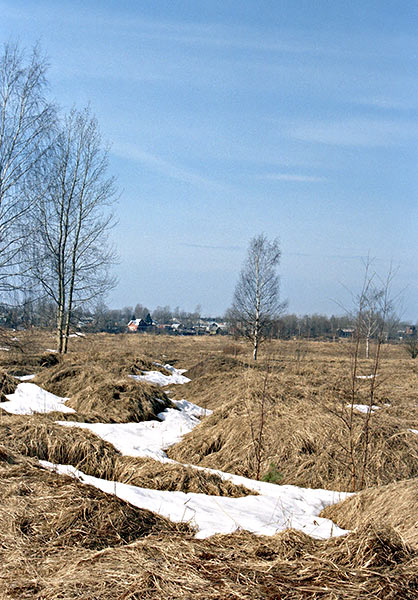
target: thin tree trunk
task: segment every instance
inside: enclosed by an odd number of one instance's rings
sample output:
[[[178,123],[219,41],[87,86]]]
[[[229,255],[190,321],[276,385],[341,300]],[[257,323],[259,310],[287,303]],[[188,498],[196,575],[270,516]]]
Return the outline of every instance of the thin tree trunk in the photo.
[[[260,281],[259,264],[259,260],[257,256],[256,263],[256,299],[255,316],[254,333],[254,337],[253,360],[256,361],[257,359],[258,347],[260,339]]]
[[[63,336],[63,344],[62,353],[66,355],[68,348],[68,342],[69,332],[71,313],[70,315],[70,310],[67,310],[65,325]]]
[[[63,342],[64,320],[64,308],[62,304],[61,303],[58,307],[57,312],[57,350],[59,354],[63,353]]]
[[[257,360],[258,346],[258,339],[256,336],[254,339],[253,356],[253,360],[255,361]]]

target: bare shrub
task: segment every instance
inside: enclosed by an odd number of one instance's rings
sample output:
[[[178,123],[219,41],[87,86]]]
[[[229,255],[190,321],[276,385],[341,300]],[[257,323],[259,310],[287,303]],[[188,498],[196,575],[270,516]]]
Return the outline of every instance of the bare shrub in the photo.
[[[404,348],[407,354],[413,359],[415,359],[418,355],[418,337],[416,336],[411,336],[410,338],[406,339],[406,340],[403,345]]]

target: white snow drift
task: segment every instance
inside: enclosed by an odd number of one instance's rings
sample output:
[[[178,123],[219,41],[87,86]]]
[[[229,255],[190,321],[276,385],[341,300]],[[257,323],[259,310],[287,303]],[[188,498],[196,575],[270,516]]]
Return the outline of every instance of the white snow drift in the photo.
[[[163,366],[167,371],[171,372],[171,375],[166,375],[158,371],[143,371],[141,375],[131,375],[132,378],[139,381],[145,381],[152,384],[160,386],[165,386],[175,384],[183,384],[187,383],[191,380],[182,374],[187,371],[184,369],[177,369],[169,364],[161,365],[158,363],[153,363],[157,366]]]
[[[370,411],[372,414],[378,410],[380,409],[380,407],[376,405],[368,406],[370,405],[357,404],[353,404],[353,408],[358,411],[363,413],[366,414]],[[346,406],[351,407],[351,404]]]
[[[180,410],[169,408],[157,415],[161,421],[152,420],[135,423],[110,424],[98,423],[91,424],[65,421],[59,422],[62,426],[84,428],[89,430],[110,443],[124,455],[139,457],[148,457],[164,462],[170,462],[163,450],[180,441],[182,437],[200,423],[197,417],[205,413],[205,410],[186,400],[172,401]],[[209,414],[213,411],[207,410],[205,414]]]
[[[65,405],[68,398],[61,398],[47,391],[32,383],[20,383],[13,394],[6,395],[7,401],[0,404],[0,407],[6,411],[13,414],[26,414],[56,412],[75,413],[75,410]]]
[[[107,493],[113,494],[139,508],[151,510],[175,522],[188,522],[197,529],[196,538],[205,538],[219,533],[228,534],[240,529],[261,535],[272,535],[287,528],[295,528],[317,538],[325,539],[331,536],[347,534],[331,521],[317,516],[325,506],[344,498],[347,494],[338,494],[324,490],[314,490],[299,488],[295,486],[277,486],[268,483],[274,490],[274,495],[249,496],[238,498],[221,497],[202,494],[153,490],[101,479],[89,476],[68,465],[54,465],[45,461],[39,461],[46,467],[59,473],[70,475]]]

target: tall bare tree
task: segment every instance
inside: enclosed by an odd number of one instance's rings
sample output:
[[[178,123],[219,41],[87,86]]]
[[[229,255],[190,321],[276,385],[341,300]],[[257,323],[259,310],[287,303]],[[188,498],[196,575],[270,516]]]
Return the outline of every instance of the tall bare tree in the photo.
[[[279,280],[277,269],[281,254],[278,238],[270,241],[263,233],[251,239],[248,250],[247,258],[239,276],[236,286],[232,305],[227,314],[227,318],[232,322],[236,331],[250,340],[253,346],[253,359],[256,360],[260,343],[265,339],[271,321],[277,317],[286,305],[279,302]]]
[[[54,152],[50,155],[48,172],[44,184],[43,193],[32,212],[34,242],[29,271],[32,279],[56,304],[57,340],[57,350],[61,353],[66,353],[71,321],[74,307],[84,305],[100,297],[115,284],[109,270],[114,261],[114,252],[109,243],[109,232],[114,222],[109,207],[115,199],[114,179],[107,176],[108,161],[106,150],[102,149],[97,122],[89,113],[89,108],[82,111],[73,110],[65,120],[61,131],[54,142]]]
[[[36,47],[27,59],[17,45],[7,44],[0,55],[0,290],[4,292],[15,288],[20,264],[20,250],[28,229],[22,226],[22,220],[29,209],[37,173],[50,146],[51,133],[55,120],[55,110],[53,105],[47,101],[45,95],[46,81],[45,77],[46,63]]]

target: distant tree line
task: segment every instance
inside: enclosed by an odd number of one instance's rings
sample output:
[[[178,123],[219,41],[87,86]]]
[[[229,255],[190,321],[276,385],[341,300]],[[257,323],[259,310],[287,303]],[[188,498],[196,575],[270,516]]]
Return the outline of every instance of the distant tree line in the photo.
[[[169,323],[176,319],[187,327],[194,325],[201,319],[200,306],[193,311],[189,312],[177,307],[173,309],[168,306],[158,306],[153,310],[139,303],[135,306],[127,306],[120,309],[111,309],[102,303],[98,303],[94,309],[88,309],[81,307],[75,307],[72,314],[71,323],[72,329],[77,330],[95,332],[122,333],[126,332],[128,322],[134,318],[145,320],[148,314],[158,323]],[[308,314],[303,316],[294,314],[285,314],[270,322],[266,331],[267,337],[275,339],[332,339],[338,336],[340,331],[352,329],[355,323],[351,315],[335,316],[328,316],[320,314]],[[36,299],[32,301],[26,299],[18,306],[10,306],[6,304],[0,304],[0,326],[16,329],[32,327],[38,327],[54,329],[56,325],[56,309],[54,304],[48,300]],[[394,339],[398,337],[398,331],[410,326],[410,322],[399,322],[388,334],[389,339]],[[225,316],[218,315],[210,319],[217,322],[225,321]],[[234,334],[232,323],[229,332]]]

